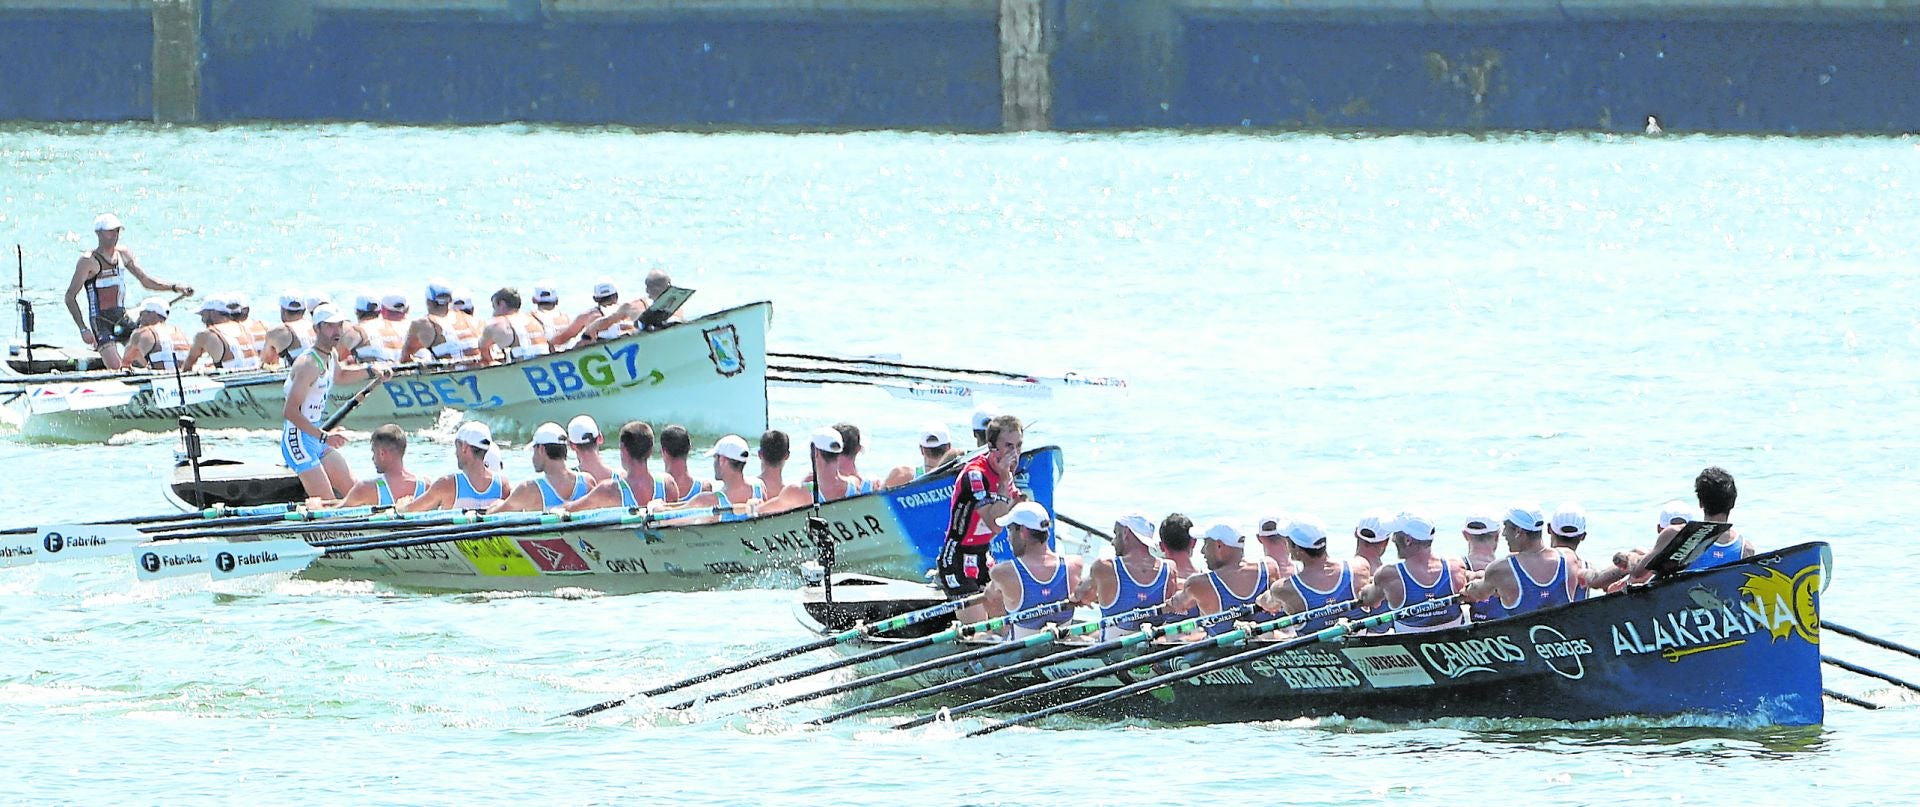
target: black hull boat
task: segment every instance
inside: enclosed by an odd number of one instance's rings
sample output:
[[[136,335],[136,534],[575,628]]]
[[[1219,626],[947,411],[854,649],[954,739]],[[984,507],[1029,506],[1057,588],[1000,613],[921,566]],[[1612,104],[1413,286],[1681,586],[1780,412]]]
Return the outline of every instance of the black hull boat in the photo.
[[[1450,717],[1537,718],[1576,721],[1625,716],[1665,717],[1688,715],[1752,725],[1819,725],[1824,715],[1820,646],[1820,598],[1832,566],[1828,545],[1811,542],[1709,569],[1666,577],[1648,586],[1504,619],[1426,633],[1344,636],[1320,642],[1282,636],[1297,647],[1214,669],[1132,697],[1110,700],[1076,713],[1087,717],[1216,722],[1257,721],[1341,715],[1399,722]],[[1037,645],[907,676],[892,685],[915,690],[980,675],[981,681],[915,703],[919,712],[1019,689],[1133,658],[1168,646],[1144,644],[999,676],[980,674],[1067,651],[1075,645],[1064,642]],[[919,609],[942,599],[926,585],[836,576],[835,602],[828,604],[819,585],[805,590],[797,612],[804,625],[823,635],[851,624]],[[1260,641],[1241,646],[1193,645],[1193,651],[1038,694],[1001,708],[1021,712],[1098,693],[1259,647]],[[985,646],[965,641],[928,646],[862,664],[863,675],[896,670]],[[848,643],[842,652],[867,652],[905,639],[891,637]],[[863,690],[867,701],[886,694]],[[924,632],[949,625],[920,625]]]

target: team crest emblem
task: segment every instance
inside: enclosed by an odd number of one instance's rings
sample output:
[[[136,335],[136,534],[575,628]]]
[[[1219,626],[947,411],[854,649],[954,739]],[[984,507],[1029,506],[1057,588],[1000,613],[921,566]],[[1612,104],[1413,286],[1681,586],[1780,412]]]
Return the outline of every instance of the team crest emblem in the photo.
[[[219,552],[215,559],[215,564],[219,571],[223,573],[232,573],[237,565],[234,557],[231,553],[225,552]]]
[[[738,344],[737,332],[734,326],[728,325],[704,330],[703,333],[710,348],[710,357],[718,373],[729,378],[740,373],[745,369],[743,357]]]
[[[47,552],[52,553],[58,553],[64,548],[65,544],[64,537],[58,533],[48,533],[43,540],[43,545]]]
[[[140,561],[143,569],[149,573],[157,573],[161,567],[160,559],[156,553],[150,552],[143,554]]]

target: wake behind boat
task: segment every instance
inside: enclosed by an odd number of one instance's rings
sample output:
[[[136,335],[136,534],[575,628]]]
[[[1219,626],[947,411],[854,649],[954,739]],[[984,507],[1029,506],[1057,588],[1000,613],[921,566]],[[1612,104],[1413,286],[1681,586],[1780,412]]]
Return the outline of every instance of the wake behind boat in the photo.
[[[1763,726],[1817,724],[1823,721],[1820,600],[1832,566],[1826,543],[1808,543],[1665,579],[1648,586],[1497,620],[1426,633],[1332,637],[1231,664],[1218,661],[1259,646],[1193,646],[1156,663],[1127,664],[1148,651],[1138,645],[1051,664],[1033,662],[1075,647],[1063,642],[1015,648],[1004,642],[940,642],[855,665],[866,676],[933,662],[932,668],[891,683],[892,690],[942,687],[970,678],[975,682],[914,703],[919,713],[1033,686],[1040,692],[998,710],[1016,713],[1105,693],[1162,675],[1171,680],[1140,695],[1093,704],[1079,714],[1098,719],[1140,718],[1164,721],[1238,722],[1338,715],[1396,721],[1454,717],[1537,718],[1580,721],[1627,715],[1658,717],[1691,715]],[[858,620],[870,622],[927,607],[941,598],[932,589],[901,581],[847,579],[835,586],[839,601],[830,605],[819,586],[806,589],[796,610],[807,629],[826,637]],[[842,653],[871,655],[915,641],[907,636],[865,637],[835,647]],[[938,660],[997,644],[1010,651],[948,667]],[[1048,683],[1109,665],[1113,672],[1061,687]],[[943,621],[920,626],[914,636],[947,626]],[[1005,676],[993,673],[1018,665],[1031,667]]]

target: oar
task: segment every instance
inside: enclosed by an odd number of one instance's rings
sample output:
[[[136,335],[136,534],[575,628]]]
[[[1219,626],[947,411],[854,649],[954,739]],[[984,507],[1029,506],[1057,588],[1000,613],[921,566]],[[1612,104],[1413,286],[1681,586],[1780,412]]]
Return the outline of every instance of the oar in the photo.
[[[790,681],[938,644],[952,643],[976,634],[998,631],[1013,622],[1027,620],[1049,615],[1074,607],[1075,603],[1063,600],[1039,605],[988,620],[953,627],[935,634],[848,656],[796,672],[780,674],[668,706],[667,710],[684,710],[701,703],[732,697]]]
[[[1052,397],[1052,389],[1038,382],[947,378],[937,378],[879,371],[795,367],[772,365],[767,369],[774,374],[769,378],[789,384],[855,384],[902,390],[910,394],[923,390],[926,397],[970,397],[987,393],[1002,397],[1047,399]]]
[[[998,370],[972,369],[854,357],[844,357],[814,354],[778,352],[770,352],[766,355],[771,359],[794,359],[832,364],[883,367],[960,374],[988,376],[1023,381],[1030,381],[1069,386],[1093,386],[1128,387],[1126,380],[1116,377],[1094,376],[1074,372],[1070,372],[1057,376],[1046,376]]]
[[[1055,513],[1055,518],[1062,522],[1095,536],[1111,542],[1114,538],[1108,533],[1083,522],[1060,513]],[[1147,536],[1140,536],[1143,540]]]
[[[0,567],[22,566],[31,564],[127,554],[136,545],[151,538],[139,525],[154,525],[164,520],[195,519],[221,512],[217,507],[199,512],[127,518],[92,524],[63,524],[11,530],[0,536]],[[262,513],[285,506],[273,505],[261,508]]]
[[[1851,637],[1863,642],[1918,658],[1920,658],[1920,651],[1892,641],[1872,636],[1850,628],[1828,621],[1823,620],[1821,624],[1822,628],[1834,631],[1843,635]]]
[[[209,520],[230,517],[249,517],[273,514],[284,514],[298,507],[296,503],[276,503],[238,508],[219,504],[199,511],[176,512],[105,520],[75,526],[84,527],[111,525],[139,525],[198,520]],[[0,535],[32,534],[44,530],[43,526],[0,529]]]
[[[1460,595],[1455,594],[1365,618],[1357,622],[1340,623],[1312,634],[1287,641],[1277,642],[1146,679],[1111,690],[1024,714],[969,733],[968,737],[980,736],[1057,714],[1074,711],[1122,699],[1217,670],[1235,666],[1263,657],[1342,637],[1353,631],[1385,626],[1402,617],[1415,616],[1452,606],[1460,600]],[[1274,622],[1267,622],[1250,629],[1239,629],[1220,636],[1216,643],[1221,646],[1243,642],[1247,638],[1270,629]],[[1236,633],[1243,634],[1236,640],[1230,638]]]
[[[906,400],[927,400],[951,402],[967,402],[988,394],[1000,397],[1045,399],[1052,396],[1044,386],[1027,389],[1003,388],[998,386],[982,388],[955,382],[892,382],[881,380],[818,378],[806,378],[778,375],[768,375],[768,386],[794,388],[815,388],[825,385],[846,385],[872,387],[885,391],[894,398]]]
[[[1217,644],[1222,637],[1244,638],[1245,633],[1237,630],[1225,634],[1158,650],[1138,656],[1117,660],[1096,668],[1041,682],[1016,690],[986,697],[896,725],[897,730],[911,729],[935,721],[943,715],[954,716],[1019,700],[1038,694],[1076,685],[1082,682],[1193,652],[1198,649]],[[1013,666],[995,672],[1001,676],[1014,674],[1083,656],[1143,644],[1157,638],[1170,637],[1236,620],[1253,612],[1254,608],[1251,604],[1125,637],[1068,654]],[[1349,600],[1279,619],[1270,624],[1272,630],[1343,612],[1357,606],[1357,601]],[[956,681],[948,688],[957,688],[962,685]]]
[[[1888,674],[1877,671],[1822,654],[1821,660],[1828,665],[1887,682],[1920,694],[1920,686]]]
[[[365,398],[372,390],[386,382],[375,377],[359,390],[320,426],[321,432],[329,431],[337,427]]]
[[[885,634],[930,620],[946,616],[984,600],[985,594],[976,594],[966,598],[951,601],[888,619],[873,625],[862,625],[813,641],[774,651],[623,697],[581,708],[556,717],[555,719],[584,717],[622,706],[635,699],[655,697],[773,662],[850,642],[860,638]]]
[[[1869,710],[1876,710],[1884,708],[1882,705],[1829,689],[1823,689],[1823,694],[1827,697],[1838,701]]]
[[[747,713],[766,711],[885,683],[929,671],[1018,651],[1045,646],[1065,638],[1089,634],[1117,625],[1150,617],[1163,609],[1165,605],[1154,605],[1093,621],[1068,625],[1056,625],[1019,641],[1002,642],[892,670],[866,676],[852,681],[789,697],[743,710]]]

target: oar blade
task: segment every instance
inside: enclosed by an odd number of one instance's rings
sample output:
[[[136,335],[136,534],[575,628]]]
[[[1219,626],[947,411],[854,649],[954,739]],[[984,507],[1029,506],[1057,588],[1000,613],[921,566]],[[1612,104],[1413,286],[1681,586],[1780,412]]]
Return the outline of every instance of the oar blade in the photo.
[[[139,387],[119,382],[94,382],[96,383],[73,385],[67,389],[64,396],[64,408],[73,411],[82,411],[109,408],[128,404],[139,391]]]
[[[218,397],[225,385],[217,380],[201,377],[183,377],[176,383],[169,383],[163,379],[156,379],[151,385],[156,406],[162,408],[178,408],[208,402]]]
[[[0,549],[0,566],[124,555],[135,545],[146,540],[146,536],[133,526],[104,524],[46,525],[36,530],[31,543],[26,543],[24,534],[13,544]]]
[[[139,545],[133,554],[137,579],[144,581],[150,581],[211,573],[213,552],[230,545],[223,542],[211,541],[163,541]]]
[[[296,573],[303,570],[327,550],[310,545],[303,540],[290,538],[262,541],[237,542],[226,545],[214,551],[210,573],[214,580],[224,580],[242,577],[278,573]]]

